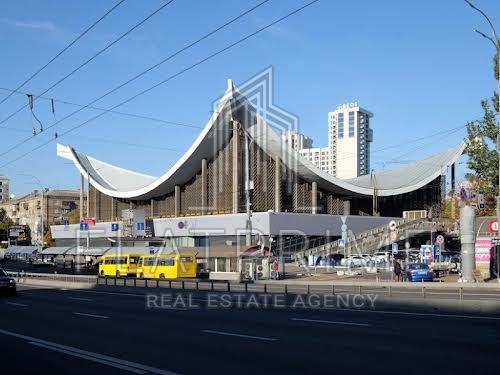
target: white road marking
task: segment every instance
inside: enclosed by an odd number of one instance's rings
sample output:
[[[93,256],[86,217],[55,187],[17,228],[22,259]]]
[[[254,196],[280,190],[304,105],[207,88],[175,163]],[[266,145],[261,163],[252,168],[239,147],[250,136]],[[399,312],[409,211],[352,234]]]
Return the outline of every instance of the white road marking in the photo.
[[[20,303],[10,302],[6,302],[6,304],[14,306],[27,307],[28,305]]]
[[[109,317],[107,316],[99,315],[84,313],[74,312],[74,315],[76,315],[90,317],[104,319],[109,319]]]
[[[72,297],[68,297],[68,299],[80,301],[86,301],[90,302],[93,300],[91,299],[86,298]]]
[[[83,350],[73,347],[59,344],[49,341],[28,336],[0,329],[0,334],[6,335],[26,340],[30,343],[44,345],[44,346],[55,350],[56,348],[70,353],[66,353],[72,355],[79,354],[82,358],[87,357],[92,357],[88,360],[93,360],[97,362],[96,359],[109,362],[111,364],[121,365],[138,371],[142,370],[141,374],[147,372],[162,375],[178,375],[177,373],[129,361],[101,354]]]
[[[233,333],[220,331],[208,330],[202,330],[202,332],[207,333],[221,335],[238,337],[252,339],[264,341],[277,341],[277,339],[273,338],[263,337],[259,336],[255,336],[240,334]]]
[[[362,326],[367,327],[372,325],[370,324],[364,323],[360,323],[346,322],[340,321],[320,320],[313,319],[297,318],[291,318],[291,320],[296,321],[310,322],[317,323],[336,324],[341,325],[358,326]]]
[[[72,356],[103,364],[109,366],[118,368],[126,371],[133,372],[139,374],[146,374],[146,372],[141,370],[119,364],[105,360],[77,353],[67,350],[43,344],[36,342],[30,341],[29,343],[32,345],[59,352]]]
[[[488,316],[461,315],[451,314],[426,313],[409,312],[397,311],[372,310],[352,309],[331,309],[337,311],[343,311],[371,313],[385,314],[398,315],[421,316],[428,316],[446,318],[472,319],[487,320],[500,320],[500,317]]]

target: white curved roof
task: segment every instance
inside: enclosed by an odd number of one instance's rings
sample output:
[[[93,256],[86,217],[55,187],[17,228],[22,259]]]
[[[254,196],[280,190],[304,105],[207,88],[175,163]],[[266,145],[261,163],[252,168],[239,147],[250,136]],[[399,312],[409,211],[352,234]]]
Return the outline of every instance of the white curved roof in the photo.
[[[289,168],[297,172],[300,177],[309,182],[317,182],[319,188],[332,192],[348,195],[361,195],[370,196],[373,192],[371,175],[362,176],[354,179],[342,180],[322,171],[283,143],[280,136],[261,118],[233,84],[229,81],[228,87],[217,108],[200,134],[186,153],[165,173],[159,177],[150,176],[114,166],[78,152],[69,146],[57,144],[57,155],[73,161],[75,165],[84,176],[89,178],[91,184],[102,193],[118,198],[135,199],[148,199],[172,192],[175,186],[188,182],[193,176],[193,171],[199,171],[202,159],[210,160],[214,158],[218,150],[228,142],[231,136],[231,120],[236,119],[245,129],[253,141],[274,159],[279,158]],[[392,196],[414,191],[426,185],[445,172],[447,168],[457,160],[465,149],[465,141],[451,148],[422,160],[407,164],[394,169],[377,173],[375,175],[378,196]]]

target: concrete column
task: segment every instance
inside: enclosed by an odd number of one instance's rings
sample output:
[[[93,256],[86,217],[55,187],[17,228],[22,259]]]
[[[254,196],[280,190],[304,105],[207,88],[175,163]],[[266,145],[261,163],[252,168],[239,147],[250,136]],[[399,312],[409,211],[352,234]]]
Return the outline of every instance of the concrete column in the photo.
[[[201,192],[201,209],[202,215],[206,215],[207,211],[208,201],[208,180],[207,163],[207,159],[202,159],[201,166],[201,185],[202,183]]]
[[[154,199],[151,199],[150,203],[151,207],[151,213],[150,211],[151,219],[154,217]]]
[[[232,167],[232,199],[233,213],[238,213],[239,209],[239,182],[240,178],[239,163],[239,152],[240,154],[239,145],[239,137],[238,124],[236,121],[232,121],[233,129],[233,136],[232,140],[233,144]]]
[[[90,215],[90,200],[89,202],[90,196],[90,178],[88,172],[87,175],[87,187],[86,204],[87,202],[86,211],[86,216],[89,217]]]
[[[281,210],[281,164],[279,159],[275,159],[275,180],[274,184],[275,190],[275,212],[280,212]]]
[[[451,219],[456,219],[456,213],[455,190],[455,164],[454,162],[451,166],[451,198],[452,196],[451,203]]]
[[[113,197],[111,197],[111,220],[113,220],[114,221],[116,217],[115,206],[115,198]]]
[[[98,206],[97,202],[98,198],[98,194],[100,193],[95,187],[94,192],[94,212],[96,220],[99,220],[98,209],[97,211]]]
[[[344,202],[343,200],[343,214],[346,215],[350,215],[350,202],[349,200],[345,200]]]
[[[317,190],[317,182],[313,181],[311,185],[312,189],[311,194],[311,210],[312,214],[317,214],[317,199],[318,195]]]
[[[177,185],[175,187],[175,206],[174,213],[175,217],[179,217],[181,205],[181,196],[180,187],[181,186]]]
[[[80,218],[82,218],[84,214],[84,178],[83,174],[80,174]]]
[[[463,206],[460,210],[460,229],[461,237],[462,281],[465,282],[474,282],[475,258],[475,211],[474,207],[468,206]]]

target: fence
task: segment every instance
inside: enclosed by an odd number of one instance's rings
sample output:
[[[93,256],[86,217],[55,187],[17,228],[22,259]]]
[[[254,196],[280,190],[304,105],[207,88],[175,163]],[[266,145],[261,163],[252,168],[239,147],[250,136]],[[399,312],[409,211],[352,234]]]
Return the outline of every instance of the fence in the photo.
[[[90,286],[108,286],[146,288],[164,288],[178,290],[251,293],[311,294],[376,294],[380,296],[393,297],[429,298],[444,297],[461,300],[473,297],[486,297],[500,301],[500,284],[494,284],[427,283],[370,282],[316,282],[312,283],[302,282],[266,282],[250,283],[244,282],[240,283],[227,281],[191,279],[151,279],[119,277],[121,278],[90,276],[42,274],[30,273],[14,273],[10,272],[9,275],[22,282],[29,284],[29,280],[49,280],[54,281],[86,283]]]

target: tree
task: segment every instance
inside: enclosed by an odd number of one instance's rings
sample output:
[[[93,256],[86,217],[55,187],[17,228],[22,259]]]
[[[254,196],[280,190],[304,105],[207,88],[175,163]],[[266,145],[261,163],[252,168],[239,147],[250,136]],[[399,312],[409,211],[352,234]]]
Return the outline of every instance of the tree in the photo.
[[[69,224],[76,224],[80,223],[80,215],[79,211],[74,209],[75,210],[70,211],[68,218]]]
[[[492,214],[495,209],[495,198],[498,194],[499,162],[499,158],[497,150],[497,138],[499,130],[496,120],[495,115],[499,113],[498,102],[498,94],[496,91],[491,99],[492,107],[488,100],[482,100],[481,105],[483,109],[483,119],[467,123],[467,144],[466,153],[469,157],[467,167],[475,173],[466,175],[466,178],[479,188],[484,191],[486,199],[486,209],[478,214]],[[497,56],[495,55],[493,67],[494,67],[494,78],[498,80]]]
[[[7,212],[2,208],[0,208],[0,230],[7,230],[9,226],[13,224],[13,221],[7,216]]]

